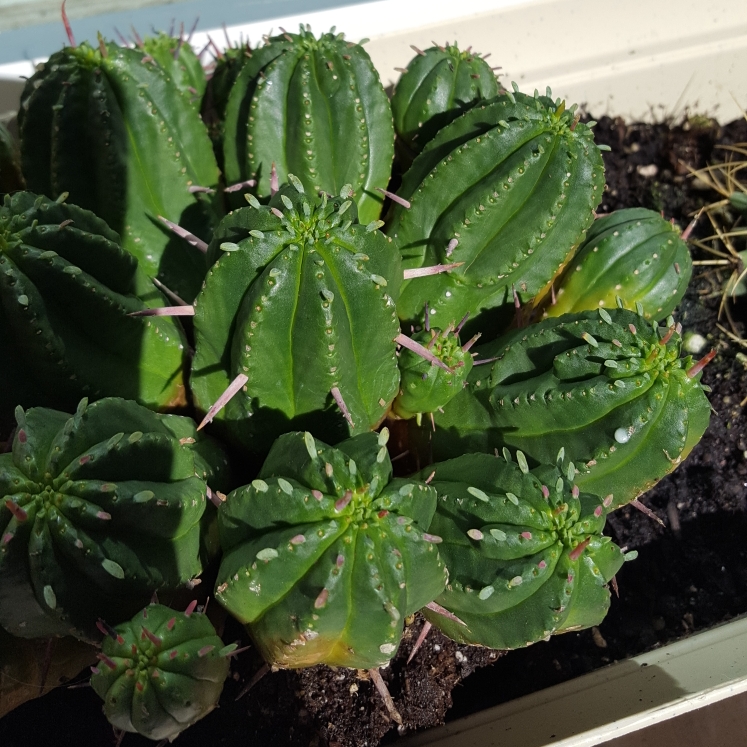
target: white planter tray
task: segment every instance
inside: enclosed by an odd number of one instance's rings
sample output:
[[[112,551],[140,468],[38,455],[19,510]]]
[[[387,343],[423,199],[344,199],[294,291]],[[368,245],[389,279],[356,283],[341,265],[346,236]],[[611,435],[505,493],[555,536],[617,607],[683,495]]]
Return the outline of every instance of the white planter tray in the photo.
[[[747,691],[747,618],[742,618],[655,650],[609,666],[561,684],[503,704],[400,742],[403,747],[547,747],[591,747],[710,705]]]

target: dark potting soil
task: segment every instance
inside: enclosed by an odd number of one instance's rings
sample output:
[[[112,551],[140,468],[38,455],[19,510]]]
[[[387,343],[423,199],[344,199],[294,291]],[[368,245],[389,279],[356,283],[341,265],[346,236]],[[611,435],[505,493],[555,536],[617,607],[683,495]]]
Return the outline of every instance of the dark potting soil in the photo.
[[[504,653],[457,645],[433,630],[411,663],[405,663],[424,622],[417,616],[407,629],[397,657],[382,674],[404,723],[398,730],[367,674],[319,666],[304,671],[267,673],[242,698],[236,699],[263,665],[252,649],[236,657],[218,709],[177,739],[181,747],[208,747],[224,745],[271,745],[275,747],[369,747],[396,742],[399,734],[434,725],[566,680],[617,660],[645,651],[747,612],[747,436],[747,423],[741,403],[747,395],[747,369],[737,356],[741,347],[716,327],[723,283],[730,271],[696,268],[694,279],[676,316],[686,330],[700,332],[719,353],[703,374],[714,411],[708,431],[688,459],[641,500],[660,517],[663,527],[632,507],[623,508],[610,517],[607,530],[619,545],[639,551],[638,559],[625,565],[617,577],[620,598],[613,596],[611,611],[599,628],[555,637],[522,650]],[[596,127],[597,141],[612,147],[605,155],[607,186],[600,212],[638,205],[661,211],[684,227],[698,208],[718,196],[698,189],[684,164],[697,168],[722,157],[715,145],[747,141],[747,121],[741,120],[722,127],[709,120],[691,120],[679,126],[630,124],[604,117]],[[101,702],[89,688],[69,689],[65,683],[43,699],[26,703],[0,720],[0,743],[5,747],[107,747],[117,742],[101,712]],[[229,618],[223,633],[224,640],[248,643],[240,626]],[[733,312],[740,336],[746,335],[747,302]],[[154,744],[136,735],[124,736],[125,747]],[[700,225],[695,234],[706,235],[708,226]]]

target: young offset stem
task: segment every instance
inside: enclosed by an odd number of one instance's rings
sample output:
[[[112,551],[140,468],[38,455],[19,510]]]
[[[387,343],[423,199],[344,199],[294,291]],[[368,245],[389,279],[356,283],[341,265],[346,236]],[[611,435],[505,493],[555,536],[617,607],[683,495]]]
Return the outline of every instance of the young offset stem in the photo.
[[[429,350],[421,344],[401,333],[394,339],[398,344],[407,348],[418,355],[448,372],[453,374],[453,369],[450,368]]]

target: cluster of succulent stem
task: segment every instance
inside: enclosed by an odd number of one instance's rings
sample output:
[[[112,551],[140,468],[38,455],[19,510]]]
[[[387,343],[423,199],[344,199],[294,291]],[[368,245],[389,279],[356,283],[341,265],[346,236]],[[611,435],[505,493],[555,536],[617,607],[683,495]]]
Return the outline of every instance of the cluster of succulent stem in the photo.
[[[268,666],[294,668],[323,664],[368,670],[394,722],[402,722],[378,670],[396,655],[407,619],[420,609],[428,621],[410,657],[433,625],[463,643],[510,649],[601,622],[609,606],[608,585],[627,556],[603,532],[607,512],[634,500],[684,459],[705,431],[710,413],[700,374],[715,352],[696,362],[681,355],[681,326],[670,316],[692,273],[686,238],[662,218],[640,208],[595,219],[604,188],[604,165],[589,122],[551,93],[503,91],[484,57],[448,44],[417,52],[398,83],[391,106],[368,54],[341,34],[281,33],[255,49],[243,44],[220,55],[210,81],[184,32],[136,41],[135,46],[74,44],[54,54],[26,84],[20,109],[21,171],[0,130],[0,191],[8,192],[0,215],[0,430],[15,412],[16,426],[0,459],[0,626],[17,637],[72,635],[102,644],[91,682],[115,728],[170,740],[216,706],[235,646],[224,646],[194,601],[183,614],[147,601],[155,591],[193,590],[205,568],[221,554],[213,595],[243,625]],[[403,181],[390,181],[396,132]],[[226,455],[211,435],[230,441],[236,469],[231,475]]]

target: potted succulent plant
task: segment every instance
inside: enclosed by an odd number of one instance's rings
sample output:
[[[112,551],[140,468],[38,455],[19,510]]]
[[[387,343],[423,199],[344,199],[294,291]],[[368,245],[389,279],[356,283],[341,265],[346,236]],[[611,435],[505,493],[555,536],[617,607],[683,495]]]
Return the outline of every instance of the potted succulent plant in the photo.
[[[138,622],[129,634],[119,629],[154,591],[171,596],[194,589],[204,571],[218,601],[243,626],[270,666],[291,669],[323,665],[363,670],[380,694],[385,720],[403,721],[380,672],[398,651],[405,623],[420,609],[427,620],[413,656],[432,625],[457,642],[504,650],[600,623],[610,605],[608,586],[628,555],[601,533],[608,513],[631,502],[685,459],[706,429],[710,409],[699,377],[715,353],[682,357],[682,327],[670,316],[690,277],[689,253],[677,230],[643,208],[593,220],[604,190],[604,165],[589,122],[551,93],[491,90],[486,63],[454,46],[418,50],[393,99],[403,161],[401,186],[390,180],[394,143],[388,99],[364,49],[334,32],[317,37],[306,29],[269,38],[259,49],[237,48],[219,60],[203,108],[215,146],[197,112],[198,86],[168,69],[186,43],[175,38],[163,64],[155,40],[131,49],[112,44],[70,46],[47,61],[25,89],[19,121],[25,191],[11,193],[2,209],[3,319],[8,407],[17,421],[2,462],[3,628],[22,637],[71,633],[85,640],[106,639],[93,682],[115,726],[160,739],[180,731],[149,718],[121,717],[111,694],[148,710],[144,683],[162,679],[183,727],[213,708],[220,687],[209,689],[197,710],[165,658],[223,670],[234,649],[211,643],[182,650],[166,641],[179,616],[163,611],[163,633]],[[150,525],[164,545],[143,550],[135,532]],[[130,635],[141,640],[115,656],[107,650]],[[235,468],[215,443],[197,433],[204,428],[225,444]],[[102,591],[80,599],[80,587],[93,581]],[[133,681],[134,690],[112,682],[115,675]],[[178,406],[183,416],[151,413]],[[72,148],[90,154],[74,165]]]

